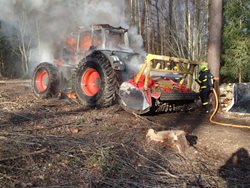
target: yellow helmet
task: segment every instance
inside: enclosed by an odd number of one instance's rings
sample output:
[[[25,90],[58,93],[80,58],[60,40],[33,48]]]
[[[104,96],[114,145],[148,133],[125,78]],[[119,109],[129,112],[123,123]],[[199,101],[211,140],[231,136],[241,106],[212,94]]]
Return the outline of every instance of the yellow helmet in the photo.
[[[202,64],[199,66],[200,70],[200,71],[204,71],[208,70],[208,68],[206,64]]]

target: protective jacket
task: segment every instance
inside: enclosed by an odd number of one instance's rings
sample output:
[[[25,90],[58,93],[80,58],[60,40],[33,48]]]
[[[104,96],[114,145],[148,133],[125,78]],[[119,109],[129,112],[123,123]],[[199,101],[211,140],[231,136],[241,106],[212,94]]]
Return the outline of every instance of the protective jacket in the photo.
[[[209,83],[209,79],[212,79],[209,77],[211,73],[210,72],[209,70],[204,70],[206,71],[200,71],[200,74],[198,80],[197,78],[197,82],[198,82],[200,86],[200,90],[211,90],[211,84]]]
[[[209,96],[211,89],[212,91],[213,85],[213,76],[208,69],[204,69],[206,70],[201,70],[200,73],[199,77],[196,81],[199,83],[200,87],[200,96],[202,103],[202,105],[206,113],[208,113],[210,111],[209,104]]]

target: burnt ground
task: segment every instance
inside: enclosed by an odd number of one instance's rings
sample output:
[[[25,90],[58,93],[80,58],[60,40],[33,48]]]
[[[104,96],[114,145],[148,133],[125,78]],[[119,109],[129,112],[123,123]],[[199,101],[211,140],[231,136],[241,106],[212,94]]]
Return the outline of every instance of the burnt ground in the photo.
[[[0,187],[236,187],[250,187],[250,160],[249,156],[250,148],[250,129],[242,129],[219,126],[212,124],[208,121],[209,116],[203,114],[199,111],[159,114],[152,116],[138,116],[125,112],[117,105],[103,109],[83,107],[76,100],[64,99],[37,99],[31,92],[29,83],[0,83]],[[184,130],[188,133],[187,137],[191,145],[184,154],[176,153],[163,146],[152,145],[146,141],[145,136],[149,127],[158,130],[174,130],[179,129]],[[225,113],[217,116],[220,121],[241,124],[249,124],[249,116],[233,116]]]

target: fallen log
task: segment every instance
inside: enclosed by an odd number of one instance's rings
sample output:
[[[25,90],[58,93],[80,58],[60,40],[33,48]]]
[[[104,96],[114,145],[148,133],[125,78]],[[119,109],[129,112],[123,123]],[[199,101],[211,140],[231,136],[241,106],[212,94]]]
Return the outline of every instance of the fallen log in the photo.
[[[0,80],[0,84],[22,84],[31,83],[31,80]]]

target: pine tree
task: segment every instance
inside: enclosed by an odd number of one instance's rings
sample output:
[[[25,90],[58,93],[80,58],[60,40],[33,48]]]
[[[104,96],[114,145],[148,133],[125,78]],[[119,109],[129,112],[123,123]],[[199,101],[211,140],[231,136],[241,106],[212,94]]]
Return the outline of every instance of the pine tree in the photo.
[[[225,22],[223,36],[223,60],[224,65],[221,70],[221,74],[225,77],[226,80],[231,81],[240,81],[238,82],[246,81],[244,82],[250,81],[250,0],[227,0],[224,6],[224,12]]]

